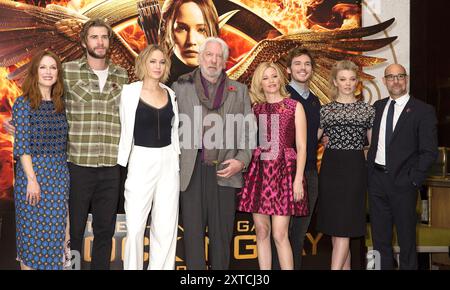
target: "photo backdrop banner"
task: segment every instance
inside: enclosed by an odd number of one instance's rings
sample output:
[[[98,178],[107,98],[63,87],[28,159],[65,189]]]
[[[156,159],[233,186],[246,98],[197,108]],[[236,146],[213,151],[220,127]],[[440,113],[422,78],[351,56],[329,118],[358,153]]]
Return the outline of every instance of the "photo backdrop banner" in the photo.
[[[341,59],[352,59],[362,68],[361,76],[364,81],[360,91],[369,103],[387,95],[380,79],[388,62],[399,62],[409,69],[409,1],[368,0],[364,1],[356,0],[339,1],[335,0],[204,0],[205,4],[218,12],[219,19],[207,19],[205,25],[218,25],[218,35],[230,46],[230,56],[227,62],[227,72],[229,76],[249,85],[255,68],[261,61],[274,61],[286,67],[286,54],[292,47],[300,46],[310,49],[316,58],[317,67],[310,86],[323,104],[328,102],[327,82],[330,69],[334,62]],[[42,49],[52,50],[60,56],[63,61],[73,60],[84,53],[79,44],[78,32],[82,24],[91,18],[104,18],[114,29],[114,40],[111,45],[111,59],[128,70],[131,82],[135,80],[134,69],[134,60],[138,53],[150,43],[162,43],[161,34],[175,28],[160,10],[174,1],[96,0],[74,1],[12,1],[0,0],[1,21],[0,32],[0,122],[10,119],[13,102],[21,93],[20,86],[26,74],[27,64],[34,53]],[[235,232],[232,247],[232,268],[257,268],[256,241],[251,214],[237,213]],[[0,201],[13,202],[13,160],[12,151],[13,137],[1,128],[0,133]],[[313,218],[305,243],[305,268],[326,268],[331,250],[330,241],[314,230],[315,219]],[[124,216],[119,214],[117,225],[113,259],[120,268],[123,240],[126,235]],[[172,58],[180,56],[174,63],[174,72],[172,78],[182,71],[194,69],[197,64],[174,51]],[[90,258],[89,246],[92,238],[89,223],[86,229],[86,246],[82,258],[87,263]],[[360,265],[363,258],[361,251],[362,243],[360,239],[354,248],[357,253],[352,254]],[[183,269],[183,253],[179,246],[177,254],[177,268]],[[179,241],[183,239],[182,220],[179,227]],[[319,149],[319,168],[322,149]],[[173,47],[177,43],[168,43]]]

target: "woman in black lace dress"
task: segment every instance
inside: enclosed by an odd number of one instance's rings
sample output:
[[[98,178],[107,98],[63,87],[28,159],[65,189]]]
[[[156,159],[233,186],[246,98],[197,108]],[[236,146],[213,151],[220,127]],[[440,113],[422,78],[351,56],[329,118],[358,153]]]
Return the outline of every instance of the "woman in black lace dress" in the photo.
[[[358,68],[353,62],[345,60],[336,63],[332,70],[330,83],[333,101],[323,106],[320,112],[320,128],[318,133],[319,139],[324,133],[329,139],[323,156],[319,179],[319,194],[317,230],[332,237],[333,249],[332,254],[331,269],[350,269],[350,254],[349,245],[351,237],[365,236],[365,195],[367,184],[366,162],[363,149],[367,139],[370,143],[371,129],[375,114],[374,108],[355,95],[359,82],[357,74]]]

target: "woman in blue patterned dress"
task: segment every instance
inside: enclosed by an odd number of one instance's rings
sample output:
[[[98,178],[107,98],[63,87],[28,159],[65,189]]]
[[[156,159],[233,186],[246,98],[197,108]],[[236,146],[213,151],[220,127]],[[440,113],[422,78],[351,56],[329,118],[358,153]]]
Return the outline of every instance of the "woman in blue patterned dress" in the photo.
[[[36,269],[62,269],[64,260],[64,249],[67,212],[67,202],[69,186],[69,176],[66,159],[67,124],[62,97],[64,89],[61,62],[55,54],[50,52],[40,52],[32,59],[28,73],[22,87],[23,95],[15,100],[12,115],[13,123],[16,128],[13,153],[16,160],[16,174],[14,186],[14,192],[16,216],[16,234],[17,256],[23,270]]]

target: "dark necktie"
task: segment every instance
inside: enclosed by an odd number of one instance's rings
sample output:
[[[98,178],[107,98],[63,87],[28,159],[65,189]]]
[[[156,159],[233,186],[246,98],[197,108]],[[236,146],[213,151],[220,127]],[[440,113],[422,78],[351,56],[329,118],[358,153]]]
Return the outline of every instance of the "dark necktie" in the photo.
[[[385,137],[385,150],[386,156],[388,151],[390,141],[393,133],[393,125],[394,107],[396,102],[393,100],[391,100],[390,106],[389,106],[386,120]]]

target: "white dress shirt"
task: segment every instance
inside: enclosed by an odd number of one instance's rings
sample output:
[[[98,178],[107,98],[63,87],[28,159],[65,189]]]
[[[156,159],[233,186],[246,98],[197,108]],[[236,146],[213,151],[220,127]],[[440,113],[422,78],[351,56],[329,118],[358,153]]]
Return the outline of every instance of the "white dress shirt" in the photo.
[[[375,163],[382,165],[386,165],[385,148],[386,121],[388,110],[390,104],[393,99],[390,96],[389,99],[385,106],[381,120],[378,139],[377,153],[376,154]],[[405,94],[395,100],[393,120],[393,132],[394,132],[398,120],[405,106],[410,98],[409,94]]]

